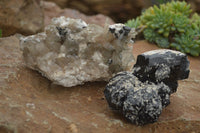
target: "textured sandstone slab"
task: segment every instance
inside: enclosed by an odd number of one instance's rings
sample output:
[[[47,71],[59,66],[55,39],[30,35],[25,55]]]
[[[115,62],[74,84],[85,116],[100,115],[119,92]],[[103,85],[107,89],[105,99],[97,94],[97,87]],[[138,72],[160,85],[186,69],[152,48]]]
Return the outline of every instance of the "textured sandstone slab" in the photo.
[[[84,85],[65,89],[67,88],[60,86],[50,86],[51,82],[42,76],[37,72],[27,68],[23,61],[22,54],[20,50],[19,41],[16,37],[0,38],[0,132],[14,132],[25,133],[30,132],[45,133],[52,132],[50,133],[66,132],[91,133],[89,132],[102,133],[107,133],[105,132],[113,133],[117,132],[124,133],[131,133],[135,132],[144,133],[152,132],[157,133],[181,133],[185,132],[190,133],[194,132],[197,133],[200,131],[200,91],[199,93],[200,79],[200,58],[189,57],[190,63],[190,69],[191,71],[189,79],[185,80],[179,82],[179,87],[176,93],[171,95],[171,104],[163,110],[157,122],[153,124],[149,124],[142,127],[131,124],[115,113],[109,108],[104,97],[103,91],[106,84],[105,82],[88,83]],[[157,49],[156,45],[149,44],[143,41],[134,43],[134,51],[133,53],[135,57],[140,54],[146,51]]]
[[[74,19],[61,17],[59,18],[54,18],[51,24],[45,28],[45,32],[30,36],[22,38],[21,41],[21,48],[23,52],[24,58],[27,65],[29,67],[40,72],[54,83],[68,87],[82,84],[89,81],[106,81],[115,73],[125,70],[130,70],[133,64],[134,59],[132,53],[132,45],[129,45],[134,39],[137,32],[133,29],[129,28],[122,24],[116,24],[104,27],[104,28],[97,25],[91,24],[87,24],[83,21],[79,19]]]

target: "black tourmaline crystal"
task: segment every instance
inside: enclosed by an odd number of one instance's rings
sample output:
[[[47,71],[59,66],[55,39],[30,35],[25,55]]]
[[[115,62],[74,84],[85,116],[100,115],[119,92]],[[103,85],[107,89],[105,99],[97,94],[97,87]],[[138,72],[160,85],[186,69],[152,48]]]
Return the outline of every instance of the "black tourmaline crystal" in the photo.
[[[188,78],[189,74],[189,62],[186,55],[180,52],[171,50],[156,50],[152,51],[146,52],[138,56],[136,64],[134,66],[133,70],[133,74],[141,80],[142,82],[149,81],[157,84],[162,82],[169,86],[171,90],[171,93],[176,92],[176,90],[178,86],[177,80],[185,79]]]
[[[153,50],[155,51],[150,51],[142,54],[138,56],[137,61],[133,68],[133,72],[121,72],[117,74],[112,78],[110,80],[105,89],[104,93],[106,98],[109,105],[112,109],[117,110],[122,113],[125,118],[131,122],[137,125],[142,125],[155,122],[159,117],[161,113],[163,108],[170,104],[170,95],[177,90],[178,84],[177,80],[184,79],[188,78],[189,74],[189,62],[186,55],[182,53],[176,51],[168,50]]]

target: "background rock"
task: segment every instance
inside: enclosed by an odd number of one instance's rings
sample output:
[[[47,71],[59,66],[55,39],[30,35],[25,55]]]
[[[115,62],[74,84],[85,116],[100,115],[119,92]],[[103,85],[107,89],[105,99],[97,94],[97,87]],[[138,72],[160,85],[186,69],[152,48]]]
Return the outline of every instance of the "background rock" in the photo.
[[[12,35],[16,33],[20,33],[26,35],[34,34],[38,32],[43,30],[44,23],[43,25],[44,16],[40,0],[1,0],[0,3],[0,29],[2,29],[2,32],[3,36],[7,36]]]
[[[44,21],[45,25],[48,25],[51,21],[52,18],[62,16],[68,17],[76,19],[81,19],[87,23],[90,24],[96,24],[102,26],[104,26],[106,24],[114,24],[114,21],[110,18],[104,15],[100,14],[95,15],[91,16],[87,16],[84,14],[79,12],[79,11],[72,9],[67,8],[63,9],[62,9],[54,3],[52,2],[44,2],[44,11],[45,19]]]
[[[185,0],[189,3],[190,3],[192,8],[194,12],[200,13],[200,0]]]
[[[145,7],[149,6],[149,0],[109,0],[58,0],[60,1],[54,0],[48,0],[46,1],[51,1],[56,3],[58,5],[63,8],[65,7],[75,9],[79,11],[88,15],[94,15],[99,13],[102,14],[106,15],[112,18],[114,21],[119,22],[125,22],[129,19],[131,19],[141,14],[142,9]]]
[[[43,30],[44,24],[44,20],[45,24],[49,24],[51,18],[60,16],[61,15],[68,17],[75,18],[80,18],[84,20],[88,23],[100,24],[101,26],[105,24],[105,22],[111,24],[113,23],[112,18],[116,22],[125,22],[130,19],[134,18],[141,14],[142,10],[147,8],[153,4],[154,4],[155,0],[108,0],[110,1],[104,0],[45,0],[50,1],[55,3],[61,7],[66,9],[61,9],[54,4],[48,2],[44,2],[45,20],[44,18],[43,7],[40,0],[0,0],[0,29],[3,29],[3,36],[7,36],[12,35],[16,33],[20,33],[26,35],[34,34]],[[199,6],[200,4],[199,0],[190,1],[188,0],[194,10],[195,11],[200,12]],[[93,15],[87,17],[86,15]],[[112,19],[108,18],[111,17]]]
[[[48,1],[54,2],[58,5],[63,8],[68,8],[75,9],[79,11],[88,15],[94,15],[100,13],[106,15],[110,17],[116,22],[125,22],[130,19],[134,18],[140,15],[142,11],[143,10],[155,4],[159,4],[158,0],[108,0],[110,1],[106,0],[45,0]],[[200,11],[200,1],[198,0],[185,0],[192,5],[193,10],[199,13]],[[164,0],[169,2],[172,0]]]
[[[163,110],[161,115],[156,123],[143,126],[142,128],[129,123],[120,116],[112,111],[108,106],[104,97],[103,91],[106,84],[105,82],[96,82],[70,88],[65,88],[60,86],[52,85],[50,81],[43,77],[37,72],[29,69],[25,67],[25,64],[22,59],[22,54],[19,49],[19,41],[16,37],[0,38],[0,132],[15,131],[21,133],[34,132],[41,133],[52,132],[50,133],[69,132],[75,131],[79,133],[102,133],[107,132],[114,133],[118,132],[123,133],[131,133],[135,132],[144,133],[190,133],[199,133],[200,129],[200,88],[199,90],[200,82],[200,57],[189,57],[191,73],[189,79],[185,80],[179,82],[179,87],[176,93],[171,95],[171,104]],[[139,54],[149,50],[158,49],[158,46],[150,44],[144,41],[135,42],[133,51],[135,58]]]
[[[62,8],[66,8],[68,4],[68,1],[70,0],[45,0],[51,2],[52,2],[56,4],[60,7]]]

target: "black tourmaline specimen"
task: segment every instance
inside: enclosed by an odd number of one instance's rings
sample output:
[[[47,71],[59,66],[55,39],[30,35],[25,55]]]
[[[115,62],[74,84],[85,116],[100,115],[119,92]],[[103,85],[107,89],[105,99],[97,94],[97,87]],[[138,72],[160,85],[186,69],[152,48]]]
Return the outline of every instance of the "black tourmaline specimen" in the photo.
[[[188,78],[189,74],[189,62],[186,55],[180,52],[171,50],[154,50],[152,51],[146,52],[138,56],[136,64],[134,66],[133,70],[133,74],[137,77],[143,82],[148,81],[153,82],[157,84],[162,82],[169,86],[171,90],[171,93],[176,92],[176,90],[178,86],[177,80],[185,79]]]
[[[137,125],[142,125],[155,122],[159,117],[161,113],[163,108],[170,104],[170,95],[176,91],[178,85],[177,80],[184,79],[188,78],[189,74],[189,62],[186,55],[182,53],[176,51],[168,50],[153,50],[155,51],[150,51],[142,54],[138,56],[137,61],[133,68],[133,72],[121,72],[117,74],[112,78],[110,80],[105,89],[104,93],[106,98],[109,105],[112,109],[117,110],[122,113],[125,118],[131,122]]]

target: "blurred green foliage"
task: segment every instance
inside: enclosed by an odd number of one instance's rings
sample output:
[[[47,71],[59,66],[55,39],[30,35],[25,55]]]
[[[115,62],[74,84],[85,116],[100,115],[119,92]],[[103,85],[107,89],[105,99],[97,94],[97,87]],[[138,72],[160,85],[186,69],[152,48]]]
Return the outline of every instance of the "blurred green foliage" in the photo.
[[[160,4],[159,6],[154,5],[154,6],[147,9],[142,13],[142,15],[135,19],[130,20],[125,24],[128,26],[136,28],[143,27],[141,26],[145,27],[143,31],[144,38],[150,42],[155,43],[159,46],[165,48],[170,48],[178,50],[182,52],[190,54],[193,56],[199,56],[200,52],[200,16],[196,13],[192,15],[192,11],[190,7],[190,5],[183,1],[184,2],[176,1],[172,1],[172,2],[164,4]]]
[[[128,20],[126,24],[128,27],[136,28],[139,27],[141,23],[139,18],[135,18],[137,19]]]
[[[0,37],[2,37],[2,30],[0,28]]]

